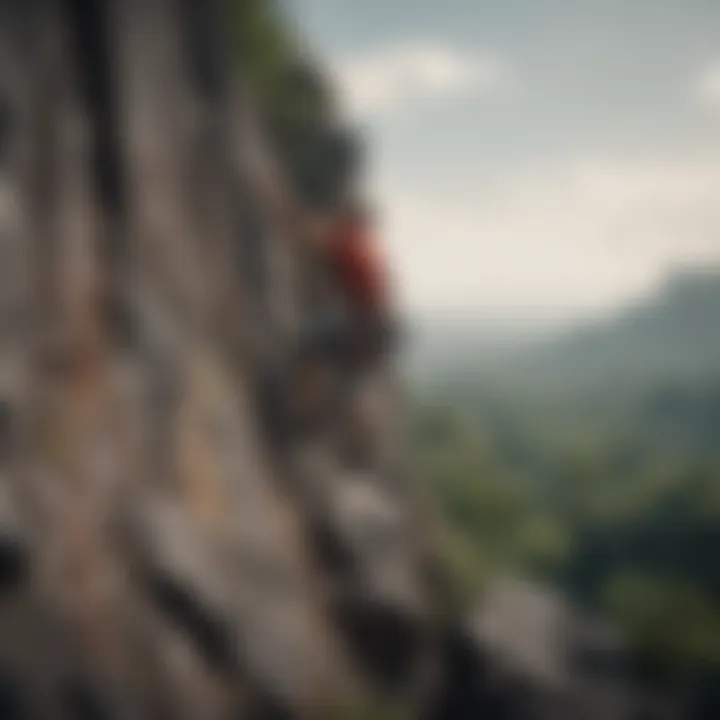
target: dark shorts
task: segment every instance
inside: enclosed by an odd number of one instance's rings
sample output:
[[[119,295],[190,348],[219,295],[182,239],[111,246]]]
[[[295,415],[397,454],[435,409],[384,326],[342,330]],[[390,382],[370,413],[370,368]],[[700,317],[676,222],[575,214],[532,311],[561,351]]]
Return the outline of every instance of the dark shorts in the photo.
[[[379,313],[340,314],[319,319],[308,326],[302,334],[299,343],[299,361],[315,361],[324,359],[336,366],[339,370],[352,372],[357,368],[362,368],[380,359],[393,349],[397,336],[395,324],[384,315]]]

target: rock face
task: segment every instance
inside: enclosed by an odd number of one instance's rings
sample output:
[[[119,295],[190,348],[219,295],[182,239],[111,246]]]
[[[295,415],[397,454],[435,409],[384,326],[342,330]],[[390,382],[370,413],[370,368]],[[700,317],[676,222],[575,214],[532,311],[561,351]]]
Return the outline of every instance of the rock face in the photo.
[[[220,3],[188,0],[0,0],[0,34],[0,563],[0,718],[245,718],[342,717],[336,709],[391,701],[413,709],[431,684],[435,609],[425,576],[429,560],[417,507],[394,454],[379,447],[373,466],[360,472],[344,466],[331,443],[281,443],[265,429],[260,388],[268,368],[280,368],[305,310],[301,290],[307,262],[258,197],[254,177],[263,152],[241,81],[227,59]]]
[[[503,720],[678,720],[689,716],[671,691],[644,688],[633,678],[629,649],[613,629],[596,620],[586,617],[554,591],[525,582],[501,581],[489,589],[483,603],[464,626],[448,633],[445,642],[444,662],[445,672],[444,689],[437,694],[438,702],[432,706],[430,717],[434,720],[486,717]]]

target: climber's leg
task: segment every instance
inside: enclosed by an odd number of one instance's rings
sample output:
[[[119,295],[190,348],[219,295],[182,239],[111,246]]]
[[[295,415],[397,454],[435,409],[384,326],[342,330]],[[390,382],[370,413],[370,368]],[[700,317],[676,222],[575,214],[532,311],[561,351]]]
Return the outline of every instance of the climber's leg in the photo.
[[[309,432],[318,433],[337,421],[337,397],[342,391],[349,341],[347,326],[339,316],[327,316],[318,319],[308,325],[301,334],[289,364],[288,376],[288,392],[292,409],[294,434],[299,435]]]
[[[351,337],[339,393],[337,415],[338,447],[346,463],[356,467],[368,468],[374,465],[380,437],[387,424],[387,414],[391,411],[388,405],[390,397],[379,379],[383,376],[384,363],[396,345],[398,336],[395,325],[384,315],[376,314],[355,316],[350,330]]]
[[[293,435],[326,430],[340,438],[342,447],[362,448],[368,445],[367,438],[372,435],[371,428],[378,416],[377,403],[367,401],[367,381],[377,370],[394,346],[397,336],[394,326],[384,315],[345,313],[324,316],[309,324],[301,334],[291,361],[287,384],[293,419]]]
[[[345,328],[337,316],[325,316],[312,321],[305,326],[292,346],[284,362],[276,363],[271,367],[265,366],[259,369],[260,402],[267,431],[276,441],[285,442],[297,439],[305,433],[318,430],[326,418],[333,415],[332,399],[337,393],[338,367],[344,363],[343,357],[347,343]]]

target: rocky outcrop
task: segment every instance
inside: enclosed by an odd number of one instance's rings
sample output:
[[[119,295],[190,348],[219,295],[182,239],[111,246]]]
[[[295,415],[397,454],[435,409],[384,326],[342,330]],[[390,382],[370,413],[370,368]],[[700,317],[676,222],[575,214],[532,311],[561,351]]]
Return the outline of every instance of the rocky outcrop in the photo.
[[[10,718],[234,718],[333,717],[343,708],[388,703],[413,708],[431,683],[436,609],[425,576],[427,554],[417,508],[394,453],[380,450],[371,469],[361,473],[343,465],[331,442],[281,444],[264,424],[261,385],[281,367],[305,307],[301,290],[308,262],[263,201],[256,187],[258,163],[268,162],[241,78],[228,61],[220,3],[188,0],[2,0],[1,7],[2,192],[0,357],[0,716]]]
[[[668,688],[644,687],[634,675],[629,648],[611,627],[582,613],[556,592],[527,582],[501,581],[490,587],[482,604],[466,622],[458,625],[445,635],[443,657],[444,679],[430,707],[429,720],[460,720],[483,717],[505,720],[676,720],[695,715],[684,712],[679,697]]]

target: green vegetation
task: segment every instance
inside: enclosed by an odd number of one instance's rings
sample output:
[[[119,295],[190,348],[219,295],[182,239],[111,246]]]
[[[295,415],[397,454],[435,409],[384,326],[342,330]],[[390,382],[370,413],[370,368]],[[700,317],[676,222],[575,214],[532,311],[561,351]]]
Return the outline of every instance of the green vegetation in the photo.
[[[447,527],[447,556],[463,587],[479,590],[488,578],[506,573],[527,575],[558,584],[578,601],[611,614],[654,664],[676,671],[720,669],[720,572],[716,554],[720,544],[720,455],[700,461],[683,458],[638,440],[636,444],[608,440],[593,449],[577,444],[575,425],[568,428],[568,448],[558,448],[522,426],[497,426],[479,403],[475,411],[462,414],[419,406],[415,414],[415,456],[418,476],[440,504]],[[511,444],[506,438],[514,430]]]
[[[691,278],[670,285],[668,294],[603,326],[602,330],[586,329],[538,348],[532,345],[486,366],[464,352],[455,359],[447,346],[445,359],[416,381],[413,435],[418,476],[441,505],[449,537],[449,562],[463,587],[481,588],[486,579],[505,574],[523,574],[555,585],[584,606],[613,618],[636,648],[641,667],[658,677],[680,680],[720,675],[720,423],[720,336],[706,320],[720,300],[720,279],[702,276],[694,289]],[[612,347],[612,361],[592,362]]]
[[[301,41],[288,19],[274,0],[225,0],[232,32],[232,40],[238,62],[258,103],[281,163],[298,195],[306,204],[323,207],[337,202],[339,192],[358,177],[362,151],[357,134],[340,117],[332,89],[319,63],[314,60],[309,48]]]

